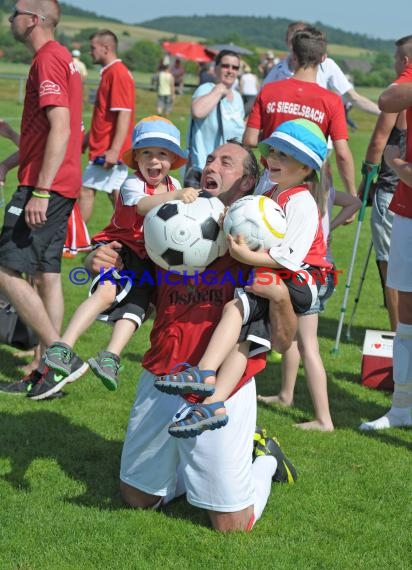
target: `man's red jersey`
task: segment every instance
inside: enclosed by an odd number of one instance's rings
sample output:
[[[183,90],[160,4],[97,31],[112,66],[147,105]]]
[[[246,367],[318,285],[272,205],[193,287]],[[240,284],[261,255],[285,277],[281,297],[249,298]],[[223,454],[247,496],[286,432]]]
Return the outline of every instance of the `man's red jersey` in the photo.
[[[156,315],[150,337],[151,346],[144,356],[142,366],[157,376],[167,374],[178,364],[184,362],[197,365],[203,355],[215,328],[220,319],[225,303],[233,299],[235,285],[243,286],[246,282],[250,267],[241,265],[227,254],[212,264],[203,272],[194,277],[185,279],[180,275],[173,275],[157,267],[157,292]],[[249,358],[247,368],[237,387],[241,387],[246,381],[265,367],[265,353]]]
[[[107,150],[111,147],[115,132],[118,112],[124,110],[130,111],[130,117],[129,130],[119,154],[120,159],[125,151],[132,147],[132,134],[134,123],[135,101],[135,86],[133,77],[128,69],[120,59],[116,59],[101,70],[101,75],[99,87],[97,91],[90,131],[89,136],[89,159],[92,160],[99,156],[103,156]]]
[[[20,155],[18,178],[20,185],[36,186],[43,161],[46,143],[50,128],[46,113],[47,107],[67,107],[70,112],[70,137],[64,159],[53,181],[51,189],[68,198],[75,198],[79,196],[81,185],[81,148],[83,136],[82,129],[82,82],[80,74],[74,64],[72,56],[67,49],[56,41],[49,41],[35,53],[27,80],[24,106],[21,124]]]

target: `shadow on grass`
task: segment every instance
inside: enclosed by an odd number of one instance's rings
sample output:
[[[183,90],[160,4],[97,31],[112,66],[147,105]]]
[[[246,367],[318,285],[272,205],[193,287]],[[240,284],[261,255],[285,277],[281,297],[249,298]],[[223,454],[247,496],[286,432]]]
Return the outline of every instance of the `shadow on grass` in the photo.
[[[84,485],[85,490],[82,495],[66,499],[69,502],[81,505],[112,509],[122,507],[118,487],[119,460],[123,443],[119,441],[108,441],[86,427],[75,425],[59,413],[44,411],[24,412],[16,415],[3,412],[0,416],[0,456],[10,461],[11,471],[2,477],[17,490],[30,491],[31,487],[27,472],[33,462],[38,459],[53,459],[69,478]]]
[[[19,356],[14,355],[19,352],[19,349],[14,348],[10,347],[6,348],[5,346],[0,345],[0,356],[1,368],[2,376],[12,381],[19,380],[25,375],[22,372],[21,367],[27,364],[31,360],[31,356],[28,353],[27,357]]]
[[[0,457],[10,462],[11,470],[2,477],[17,491],[31,492],[31,484],[27,473],[34,461],[41,459],[54,460],[68,478],[79,483],[85,487],[85,491],[80,495],[72,497],[65,496],[63,500],[69,503],[82,506],[111,510],[126,509],[121,499],[119,491],[119,464],[123,442],[107,440],[83,426],[75,425],[59,413],[44,410],[23,413],[16,415],[3,412],[0,416]],[[165,506],[162,510],[168,517],[184,519],[200,526],[211,526],[206,512],[191,506],[182,497]],[[48,478],[43,485],[52,484]]]

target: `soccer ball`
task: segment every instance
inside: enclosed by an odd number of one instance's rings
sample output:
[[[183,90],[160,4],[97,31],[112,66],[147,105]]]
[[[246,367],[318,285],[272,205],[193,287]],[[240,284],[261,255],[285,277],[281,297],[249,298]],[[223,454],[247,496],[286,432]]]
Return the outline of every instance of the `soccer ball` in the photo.
[[[219,225],[219,217],[224,211],[224,205],[220,200],[214,197],[210,198],[199,197],[194,202],[186,204],[179,200],[167,202],[156,207],[149,211],[144,219],[144,233],[146,250],[150,258],[158,265],[167,270],[173,270],[190,275],[201,272],[211,263],[227,252],[227,244],[225,236]]]
[[[229,208],[224,219],[223,228],[225,234],[229,234],[235,237],[242,235],[250,249],[257,250],[262,248],[267,249],[278,246],[284,237],[286,229],[286,217],[281,207],[271,199],[265,196],[245,196],[234,202]]]

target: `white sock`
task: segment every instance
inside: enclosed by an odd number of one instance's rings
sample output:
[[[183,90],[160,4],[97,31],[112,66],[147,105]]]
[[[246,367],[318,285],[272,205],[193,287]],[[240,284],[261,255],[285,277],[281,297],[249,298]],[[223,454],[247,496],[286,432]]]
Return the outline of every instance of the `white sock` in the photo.
[[[277,460],[272,456],[267,455],[263,456],[258,456],[252,464],[252,475],[254,483],[255,493],[254,513],[256,522],[261,516],[265,507],[271,491],[272,478],[276,471],[277,467]]]

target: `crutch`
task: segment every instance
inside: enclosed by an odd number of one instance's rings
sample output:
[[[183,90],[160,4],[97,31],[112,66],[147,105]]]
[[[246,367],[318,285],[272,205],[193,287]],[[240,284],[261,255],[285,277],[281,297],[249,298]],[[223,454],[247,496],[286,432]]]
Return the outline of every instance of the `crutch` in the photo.
[[[378,172],[379,165],[370,163],[364,161],[361,170],[364,180],[362,205],[359,212],[357,226],[351,258],[347,274],[347,278],[345,286],[345,290],[340,312],[340,317],[334,346],[331,352],[336,355],[339,350],[339,346],[343,325],[347,303],[352,277],[360,235],[360,233],[365,214],[368,196],[371,184]]]
[[[371,254],[373,247],[373,241],[371,240],[365,260],[363,267],[359,284],[356,294],[353,308],[347,328],[346,335],[346,339],[349,340],[351,339],[351,328],[355,315],[360,297],[368,266]]]

